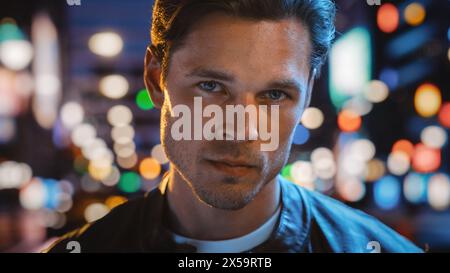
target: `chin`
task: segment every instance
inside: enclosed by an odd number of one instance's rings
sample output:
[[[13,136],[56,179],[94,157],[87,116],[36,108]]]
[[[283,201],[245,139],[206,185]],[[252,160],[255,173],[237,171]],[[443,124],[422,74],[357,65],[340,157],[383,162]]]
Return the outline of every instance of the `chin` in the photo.
[[[208,205],[215,208],[227,210],[238,210],[243,208],[251,202],[255,197],[260,190],[261,186],[246,182],[239,183],[238,179],[225,179],[220,182],[219,181],[220,185],[212,185],[210,184],[206,186],[194,186],[194,191],[197,196],[199,200]]]

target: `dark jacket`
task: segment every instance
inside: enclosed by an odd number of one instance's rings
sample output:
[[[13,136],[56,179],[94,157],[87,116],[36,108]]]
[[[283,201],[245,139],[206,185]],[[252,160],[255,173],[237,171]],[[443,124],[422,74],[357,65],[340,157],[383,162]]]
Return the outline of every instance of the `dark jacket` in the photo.
[[[371,245],[380,245],[380,252],[424,252],[394,231],[374,218],[358,210],[351,208],[340,202],[322,194],[307,190],[284,179],[280,175],[279,180],[281,185],[282,207],[279,220],[270,238],[264,243],[248,252],[338,252],[367,253],[372,251]],[[172,239],[171,233],[164,227],[165,194],[167,178],[157,188],[147,193],[144,197],[130,201],[115,208],[107,215],[97,221],[65,235],[45,252],[70,252],[69,241],[78,241],[81,252],[195,252],[195,248],[188,245],[177,245]]]

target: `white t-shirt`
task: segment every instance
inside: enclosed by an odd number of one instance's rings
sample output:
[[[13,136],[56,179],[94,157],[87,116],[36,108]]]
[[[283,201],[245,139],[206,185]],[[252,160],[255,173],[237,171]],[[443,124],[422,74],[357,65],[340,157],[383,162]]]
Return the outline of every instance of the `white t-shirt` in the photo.
[[[250,250],[266,241],[270,236],[276,225],[281,209],[281,205],[271,218],[266,221],[265,223],[255,230],[243,236],[236,238],[225,240],[214,241],[202,240],[198,240],[190,238],[185,237],[174,233],[172,233],[174,239],[176,243],[181,244],[188,244],[197,247],[197,253],[238,253]]]

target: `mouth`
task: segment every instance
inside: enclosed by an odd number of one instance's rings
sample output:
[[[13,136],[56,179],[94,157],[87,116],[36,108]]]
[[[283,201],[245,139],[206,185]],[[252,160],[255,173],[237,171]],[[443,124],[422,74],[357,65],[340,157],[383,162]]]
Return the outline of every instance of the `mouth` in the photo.
[[[256,166],[248,162],[242,160],[234,159],[213,159],[215,160],[209,159],[205,159],[206,162],[215,169],[221,172],[222,172],[235,176],[243,176],[256,169]]]

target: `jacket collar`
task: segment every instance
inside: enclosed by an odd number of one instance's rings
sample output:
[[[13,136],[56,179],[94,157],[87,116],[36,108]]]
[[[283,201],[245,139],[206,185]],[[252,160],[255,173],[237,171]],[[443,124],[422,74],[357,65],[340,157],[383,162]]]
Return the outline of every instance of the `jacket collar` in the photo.
[[[282,208],[278,222],[271,236],[266,242],[248,252],[303,252],[305,249],[305,244],[310,230],[311,214],[304,189],[286,180],[279,175],[276,182],[280,183]],[[147,193],[145,197],[145,208],[141,212],[142,233],[144,236],[142,251],[168,252],[195,252],[195,248],[187,245],[177,245],[172,238],[171,234],[164,225],[164,217],[167,209],[166,196],[169,177],[167,172],[157,188]]]
[[[311,219],[311,214],[304,190],[300,187],[286,180],[281,175],[280,174],[277,178],[277,182],[280,183],[281,189],[281,196],[282,208],[279,221],[269,240],[249,252],[305,252],[305,245],[309,234]]]

